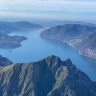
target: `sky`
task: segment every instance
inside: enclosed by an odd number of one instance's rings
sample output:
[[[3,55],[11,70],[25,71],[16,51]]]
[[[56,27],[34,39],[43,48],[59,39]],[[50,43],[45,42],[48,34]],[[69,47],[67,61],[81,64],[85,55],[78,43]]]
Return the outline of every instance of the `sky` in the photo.
[[[59,20],[79,20],[77,21],[84,20],[94,20],[92,21],[96,20],[96,0],[0,0],[0,17],[11,18],[11,17],[16,18],[14,17],[23,18],[31,18],[29,19],[33,18],[42,19]]]

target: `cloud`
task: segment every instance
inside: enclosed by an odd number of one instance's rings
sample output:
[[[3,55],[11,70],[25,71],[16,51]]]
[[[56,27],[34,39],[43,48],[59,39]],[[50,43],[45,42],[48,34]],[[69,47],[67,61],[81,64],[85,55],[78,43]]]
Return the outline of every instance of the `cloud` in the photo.
[[[48,17],[48,15],[51,19],[52,16],[58,16],[55,18],[62,18],[60,17],[64,18],[63,17],[65,18],[66,16],[69,17],[73,16],[74,18],[77,17],[78,17],[81,16],[82,18],[88,16],[90,18],[91,18],[93,17],[89,14],[93,14],[95,18],[96,13],[95,15],[96,11],[96,0],[0,0],[0,15],[4,15],[6,14],[10,16],[11,15],[25,16],[27,16],[23,14],[27,14],[31,16],[29,17],[34,16],[35,18],[37,14],[37,16],[40,15],[41,17],[45,17],[43,16]],[[79,16],[78,15],[79,13]]]
[[[17,9],[21,8],[25,10],[26,9],[32,10],[31,9],[33,8],[35,10],[39,10],[39,9],[48,11],[48,10],[52,11],[50,10],[55,11],[58,10],[56,11],[60,10],[58,11],[68,10],[72,11],[73,8],[73,11],[77,9],[80,9],[80,11],[85,9],[89,9],[91,10],[96,9],[96,1],[94,0],[0,0],[0,9],[7,8]]]

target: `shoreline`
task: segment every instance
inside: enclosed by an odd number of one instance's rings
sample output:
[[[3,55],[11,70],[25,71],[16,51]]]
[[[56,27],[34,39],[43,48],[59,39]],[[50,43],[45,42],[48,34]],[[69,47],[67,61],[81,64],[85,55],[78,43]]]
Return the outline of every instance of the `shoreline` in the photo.
[[[79,50],[73,46],[71,46],[73,45],[69,43],[69,42],[58,39],[45,36],[40,35],[41,37],[46,38],[53,40],[55,40],[59,41],[63,43],[66,43],[70,46],[76,50],[77,50],[80,55],[85,56],[91,59],[95,59],[96,61],[96,58],[93,58],[90,56],[82,54],[82,51]]]

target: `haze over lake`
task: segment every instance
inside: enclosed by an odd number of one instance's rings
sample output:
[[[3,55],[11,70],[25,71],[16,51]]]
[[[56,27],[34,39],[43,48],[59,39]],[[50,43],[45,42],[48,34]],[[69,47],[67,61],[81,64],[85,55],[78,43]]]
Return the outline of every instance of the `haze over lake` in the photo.
[[[17,35],[24,36],[28,38],[28,40],[22,42],[22,46],[18,48],[14,49],[0,49],[0,51],[1,55],[6,57],[15,63],[24,63],[31,62],[35,61],[34,62],[42,59],[48,56],[53,55],[59,56],[62,60],[64,60],[68,58],[70,58],[73,63],[74,64],[75,64],[77,68],[78,68],[87,74],[92,80],[96,80],[96,75],[95,77],[96,70],[96,66],[94,67],[90,66],[90,64],[87,64],[89,63],[85,61],[81,55],[79,55],[79,53],[74,49],[70,46],[68,44],[57,41],[45,39],[40,37],[39,34],[43,31],[41,30],[36,30],[32,31],[27,31],[19,32],[21,31],[12,33],[9,35]],[[11,51],[13,52],[10,52]]]

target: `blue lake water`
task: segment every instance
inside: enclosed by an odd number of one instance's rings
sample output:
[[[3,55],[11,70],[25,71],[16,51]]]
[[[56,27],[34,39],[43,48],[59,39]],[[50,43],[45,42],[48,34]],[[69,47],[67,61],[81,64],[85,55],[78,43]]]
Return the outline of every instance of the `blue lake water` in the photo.
[[[48,56],[53,55],[59,56],[62,60],[64,60],[68,58],[70,58],[74,65],[81,70],[87,74],[92,80],[96,81],[96,66],[93,67],[90,63],[89,65],[84,58],[80,55],[78,53],[75,49],[68,45],[68,44],[57,41],[45,39],[40,37],[39,34],[40,34],[42,30],[33,30],[35,31],[31,31],[15,32],[10,34],[10,35],[14,35],[14,34],[16,35],[25,36],[29,39],[27,40],[22,42],[22,46],[18,48],[14,49],[11,49],[12,52],[9,52],[9,48],[8,50],[4,49],[0,49],[0,54],[5,57],[6,57],[15,63],[32,62],[34,62],[42,59]]]

